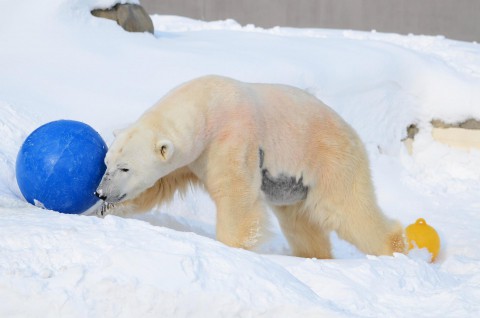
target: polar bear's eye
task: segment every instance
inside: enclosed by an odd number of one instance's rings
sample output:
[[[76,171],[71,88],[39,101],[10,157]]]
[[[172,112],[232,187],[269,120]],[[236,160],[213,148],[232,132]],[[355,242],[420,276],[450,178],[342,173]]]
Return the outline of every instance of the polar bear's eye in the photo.
[[[123,172],[127,172],[130,170],[126,168],[124,168],[119,169]]]

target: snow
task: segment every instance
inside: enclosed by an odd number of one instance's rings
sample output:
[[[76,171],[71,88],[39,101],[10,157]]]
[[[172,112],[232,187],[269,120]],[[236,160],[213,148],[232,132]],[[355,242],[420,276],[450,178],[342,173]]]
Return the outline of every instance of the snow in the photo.
[[[457,150],[435,142],[430,135],[432,118],[452,122],[480,117],[480,45],[438,37],[389,34],[340,30],[276,28],[268,29],[240,25],[232,20],[206,22],[171,16],[153,16],[155,35],[125,32],[112,21],[95,18],[88,12],[94,8],[110,7],[115,0],[0,1],[0,221],[0,317],[295,317],[350,317],[473,317],[480,314],[480,164],[480,150]],[[425,250],[415,250],[408,255],[374,257],[362,254],[332,233],[334,260],[303,259],[290,256],[286,242],[273,219],[272,238],[257,253],[226,247],[215,240],[215,207],[204,191],[194,191],[148,213],[124,218],[109,216],[104,219],[83,215],[65,215],[32,207],[23,200],[15,180],[15,160],[17,152],[26,136],[42,123],[58,119],[75,119],[91,124],[110,144],[113,130],[124,127],[176,85],[204,74],[220,74],[247,81],[285,83],[305,89],[326,102],[354,126],[367,146],[379,203],[385,213],[407,225],[422,217],[438,231],[443,243],[437,262],[430,264]],[[413,144],[413,155],[409,155],[400,140],[406,136],[406,127],[413,122],[421,129]]]

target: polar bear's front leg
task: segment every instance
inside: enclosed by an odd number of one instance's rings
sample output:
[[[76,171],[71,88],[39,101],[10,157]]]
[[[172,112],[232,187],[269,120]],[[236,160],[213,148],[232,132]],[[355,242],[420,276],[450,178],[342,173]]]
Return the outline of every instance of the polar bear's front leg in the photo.
[[[258,169],[258,159],[256,155],[259,151],[251,151],[251,157],[245,154],[244,149],[236,151],[229,151],[227,156],[219,156],[227,165],[217,162],[211,164],[214,169],[209,169],[203,181],[206,189],[210,195],[216,206],[217,213],[216,224],[216,234],[217,240],[229,246],[242,248],[252,250],[263,242],[267,236],[266,226],[268,222],[268,216],[265,204],[260,195],[261,175]],[[227,159],[230,154],[236,154],[233,158]],[[221,149],[216,152],[221,153]]]
[[[265,240],[265,220],[266,216],[265,209],[262,201],[251,202],[245,201],[245,198],[240,195],[236,195],[233,197],[226,197],[214,199],[217,207],[217,217],[216,232],[217,240],[227,245],[252,250]]]

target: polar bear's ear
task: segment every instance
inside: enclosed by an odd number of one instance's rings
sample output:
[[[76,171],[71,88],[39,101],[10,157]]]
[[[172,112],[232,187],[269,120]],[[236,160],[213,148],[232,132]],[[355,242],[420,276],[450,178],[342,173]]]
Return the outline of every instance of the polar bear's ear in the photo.
[[[157,141],[156,150],[157,152],[161,157],[164,161],[168,161],[172,156],[174,152],[174,148],[173,143],[169,140],[162,140],[158,142]]]

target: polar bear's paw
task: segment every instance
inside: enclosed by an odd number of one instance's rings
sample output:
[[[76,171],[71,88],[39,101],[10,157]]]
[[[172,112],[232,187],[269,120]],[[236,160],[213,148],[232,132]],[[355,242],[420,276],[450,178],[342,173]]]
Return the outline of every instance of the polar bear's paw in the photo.
[[[97,207],[94,213],[95,214],[99,217],[103,218],[107,215],[112,215],[123,216],[127,214],[128,210],[124,204],[102,202],[102,204]]]

